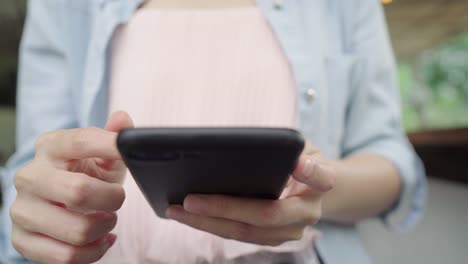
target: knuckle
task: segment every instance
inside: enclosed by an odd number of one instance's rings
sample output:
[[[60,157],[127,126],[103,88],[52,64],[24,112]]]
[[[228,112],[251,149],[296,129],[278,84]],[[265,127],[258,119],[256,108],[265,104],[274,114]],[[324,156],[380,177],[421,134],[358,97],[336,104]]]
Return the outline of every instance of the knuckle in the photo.
[[[30,174],[28,169],[28,165],[26,165],[18,170],[15,175],[14,179],[14,183],[15,187],[18,191],[23,190],[27,188],[32,185],[32,183],[31,174]]]
[[[18,203],[16,200],[10,208],[10,218],[11,218],[13,223],[24,227],[29,221],[27,213],[26,212],[28,211],[23,210],[19,204]]]
[[[41,149],[46,146],[49,145],[50,142],[54,140],[54,139],[57,135],[58,132],[54,131],[50,131],[52,132],[47,132],[40,135],[37,139],[35,143],[35,149],[36,151]]]
[[[80,177],[78,178],[73,180],[70,185],[69,197],[68,198],[67,204],[73,207],[77,207],[79,208],[85,205],[89,198],[92,192],[92,187],[85,179],[85,177]]]
[[[55,261],[56,263],[65,264],[69,264],[78,263],[78,260],[80,253],[78,249],[74,247],[70,246],[66,247],[57,254],[54,255]]]
[[[83,218],[84,220],[82,221],[73,228],[72,227],[71,232],[68,237],[71,244],[77,246],[82,246],[87,244],[90,242],[91,236],[93,229],[93,224],[88,220]]]

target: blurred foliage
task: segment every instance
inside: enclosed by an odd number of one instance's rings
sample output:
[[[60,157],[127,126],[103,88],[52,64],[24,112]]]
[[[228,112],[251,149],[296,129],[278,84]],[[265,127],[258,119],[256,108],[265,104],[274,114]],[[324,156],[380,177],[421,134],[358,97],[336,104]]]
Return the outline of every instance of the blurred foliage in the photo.
[[[461,36],[449,41],[442,46],[432,50],[425,51],[417,58],[412,61],[399,63],[399,72],[403,105],[403,115],[405,128],[409,131],[461,127],[468,127],[468,32]]]
[[[25,13],[25,0],[0,0],[0,165],[2,165],[6,158],[14,150],[14,111],[12,107],[15,103],[17,62],[17,58],[18,48],[22,30]],[[9,107],[3,107],[5,105]]]
[[[424,67],[425,81],[430,84],[431,91],[438,97],[445,97],[448,93],[454,97],[460,98],[466,102],[468,98],[468,33],[455,41],[451,42],[445,47],[434,54],[433,60]]]
[[[0,166],[4,166],[3,165],[9,155],[13,153],[15,146],[15,113],[13,108],[8,107],[0,107]]]
[[[25,13],[25,0],[0,0],[0,105],[13,105],[15,100],[16,73],[17,69],[17,53],[22,30]]]

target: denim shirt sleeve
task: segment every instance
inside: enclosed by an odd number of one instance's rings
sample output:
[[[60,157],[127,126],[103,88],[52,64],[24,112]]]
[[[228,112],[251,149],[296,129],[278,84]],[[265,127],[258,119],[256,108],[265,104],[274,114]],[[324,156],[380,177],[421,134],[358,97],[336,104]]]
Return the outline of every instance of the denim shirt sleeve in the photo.
[[[28,2],[28,11],[20,49],[17,103],[17,151],[9,160],[2,176],[3,199],[4,205],[1,212],[3,233],[5,237],[5,247],[0,252],[4,250],[4,254],[10,263],[21,259],[20,255],[16,252],[11,244],[11,234],[12,226],[9,214],[9,208],[15,199],[16,193],[13,182],[15,171],[33,159],[35,142],[39,135],[47,131],[68,128],[76,126],[75,114],[73,108],[74,103],[70,88],[67,84],[68,77],[67,73],[66,36],[65,32],[66,24],[66,10],[63,4],[68,1],[56,0],[33,0]]]
[[[392,163],[398,169],[402,182],[402,191],[398,202],[390,209],[380,216],[389,227],[404,231],[414,225],[421,218],[426,196],[426,181],[425,173],[422,163],[409,143],[402,128],[400,102],[395,61],[388,34],[381,4],[379,0],[357,0],[347,7],[354,9],[351,29],[349,49],[357,56],[357,63],[352,74],[352,95],[349,99],[346,116],[346,126],[343,147],[344,156],[365,152],[381,155]]]

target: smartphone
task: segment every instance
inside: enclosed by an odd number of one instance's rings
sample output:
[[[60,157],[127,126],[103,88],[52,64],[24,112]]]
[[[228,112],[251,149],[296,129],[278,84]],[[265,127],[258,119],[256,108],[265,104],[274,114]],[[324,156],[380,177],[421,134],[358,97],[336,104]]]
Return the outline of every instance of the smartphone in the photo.
[[[158,216],[165,218],[165,211],[170,204],[182,204],[185,197],[189,194],[215,194],[264,199],[278,199],[296,165],[304,146],[304,140],[301,134],[296,130],[284,128],[143,128],[127,129],[120,132],[117,139],[117,146],[126,164],[140,189]]]

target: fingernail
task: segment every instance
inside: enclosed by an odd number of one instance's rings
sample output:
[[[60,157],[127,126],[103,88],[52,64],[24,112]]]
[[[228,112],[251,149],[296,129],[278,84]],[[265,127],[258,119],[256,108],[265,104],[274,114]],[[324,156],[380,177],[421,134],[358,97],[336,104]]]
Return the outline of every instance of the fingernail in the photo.
[[[167,218],[172,219],[178,221],[183,221],[184,216],[185,214],[185,210],[180,206],[170,206],[166,211],[166,217],[169,217]]]
[[[186,197],[186,198],[183,205],[184,209],[192,213],[202,214],[203,213],[205,208],[206,208],[206,200],[204,199],[199,195],[190,195]]]
[[[316,165],[317,165],[316,161],[313,160],[309,158],[305,160],[302,172],[302,176],[305,181],[310,182],[312,176]]]
[[[116,242],[117,236],[113,234],[109,234],[104,240],[104,247],[107,249],[111,248],[114,244]]]

